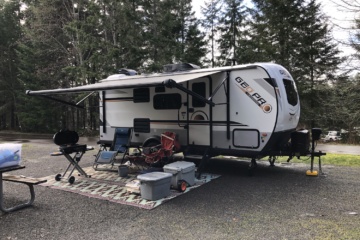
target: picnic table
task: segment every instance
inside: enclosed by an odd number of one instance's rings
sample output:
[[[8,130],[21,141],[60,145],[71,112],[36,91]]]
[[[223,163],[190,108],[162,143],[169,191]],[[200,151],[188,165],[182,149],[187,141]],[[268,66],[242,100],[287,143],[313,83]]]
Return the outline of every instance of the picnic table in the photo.
[[[25,168],[25,166],[21,165],[17,165],[15,166],[8,167],[2,168],[0,168],[0,210],[6,213],[12,212],[32,205],[35,199],[35,194],[34,187],[32,186],[42,183],[46,182],[47,180],[42,179],[23,176],[4,174],[2,173],[19,170]],[[3,190],[3,181],[7,181],[26,184],[29,188],[31,197],[29,201],[26,202],[13,207],[7,208],[4,207],[3,200],[4,195]]]

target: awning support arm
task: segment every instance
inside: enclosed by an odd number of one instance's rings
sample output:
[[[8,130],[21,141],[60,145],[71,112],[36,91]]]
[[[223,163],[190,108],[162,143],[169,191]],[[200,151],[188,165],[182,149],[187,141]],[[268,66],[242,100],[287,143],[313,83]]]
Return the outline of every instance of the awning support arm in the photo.
[[[96,92],[94,91],[92,92],[86,96],[78,102],[75,104],[78,105],[84,101],[88,98],[93,94]]]
[[[222,81],[216,88],[208,99],[208,100],[212,100],[212,99],[214,96],[218,91],[223,84],[224,86],[225,81],[226,81],[228,77],[229,76],[225,77]]]
[[[68,105],[78,108],[83,109],[85,108],[82,106],[80,106],[76,104],[69,102],[58,99],[44,95],[38,95],[38,96],[52,100],[58,102]]]
[[[187,89],[173,80],[172,79],[168,79],[163,82],[163,85],[168,88],[172,88],[174,87],[196,98],[200,101],[210,105],[213,106],[216,104],[211,101],[192,91]]]

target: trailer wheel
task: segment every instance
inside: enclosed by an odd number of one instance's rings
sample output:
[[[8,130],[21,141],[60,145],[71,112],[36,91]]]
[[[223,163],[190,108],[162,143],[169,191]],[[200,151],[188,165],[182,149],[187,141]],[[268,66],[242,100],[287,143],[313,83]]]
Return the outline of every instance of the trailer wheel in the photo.
[[[57,181],[60,181],[61,179],[62,174],[61,176],[61,174],[57,174],[55,177],[56,182]]]
[[[75,182],[75,177],[73,176],[71,176],[68,180],[69,183],[72,184]]]
[[[180,192],[184,192],[187,188],[187,182],[184,180],[179,180],[177,184],[177,187]]]

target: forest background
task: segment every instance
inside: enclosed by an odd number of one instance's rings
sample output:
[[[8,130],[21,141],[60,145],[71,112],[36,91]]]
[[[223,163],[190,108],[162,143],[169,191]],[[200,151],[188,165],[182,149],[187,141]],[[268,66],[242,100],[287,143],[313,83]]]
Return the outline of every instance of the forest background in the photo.
[[[360,115],[360,75],[355,73],[360,70],[358,65],[349,67],[349,59],[360,59],[360,14],[354,19],[347,43],[353,50],[354,54],[344,55],[339,48],[339,43],[334,39],[328,17],[322,12],[321,3],[315,0],[205,0],[200,14],[195,15],[191,0],[23,0],[0,0],[0,130],[12,130],[26,132],[53,133],[63,128],[75,129],[85,134],[97,133],[99,123],[98,96],[94,95],[83,102],[84,110],[43,98],[26,96],[25,89],[36,90],[75,86],[94,83],[124,68],[134,69],[140,73],[161,72],[163,65],[171,63],[188,62],[204,67],[211,67],[258,62],[274,62],[282,65],[290,71],[296,82],[301,102],[301,117],[299,127],[320,127],[326,130],[348,130],[345,140],[349,143],[359,143]],[[350,11],[360,12],[360,2],[356,0],[339,0],[341,6]],[[61,96],[64,100],[76,103],[87,95]]]

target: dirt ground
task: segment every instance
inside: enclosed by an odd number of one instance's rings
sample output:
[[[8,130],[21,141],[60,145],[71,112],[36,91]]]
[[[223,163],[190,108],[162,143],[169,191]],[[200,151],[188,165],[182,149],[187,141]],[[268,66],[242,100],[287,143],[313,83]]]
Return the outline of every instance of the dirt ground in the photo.
[[[119,204],[35,185],[36,198],[34,206],[8,214],[0,212],[0,239],[162,239],[360,239],[360,168],[323,166],[324,176],[316,177],[307,177],[305,173],[310,164],[278,164],[271,168],[267,162],[260,161],[254,177],[247,177],[248,161],[237,161],[229,159],[210,160],[205,171],[222,175],[220,177],[188,193],[182,195],[152,210],[147,210]],[[41,177],[62,173],[67,165],[67,160],[56,157],[50,157],[49,153],[55,151],[56,147],[50,139],[31,141],[25,140],[15,141],[11,142],[23,142],[22,163],[26,168],[13,173],[26,176]],[[4,182],[5,205],[9,206],[28,198],[28,188],[19,184]],[[86,153],[80,163],[82,167],[91,166],[96,151]],[[88,144],[96,146],[95,139],[86,139]],[[0,143],[10,139],[0,138]]]

